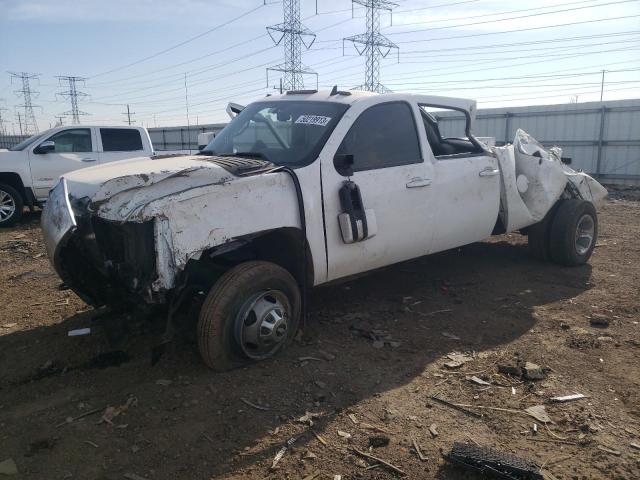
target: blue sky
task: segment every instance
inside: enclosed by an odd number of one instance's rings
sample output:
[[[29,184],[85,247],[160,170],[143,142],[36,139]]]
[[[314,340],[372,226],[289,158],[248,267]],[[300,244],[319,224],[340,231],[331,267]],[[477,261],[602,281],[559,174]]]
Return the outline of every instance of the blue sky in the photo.
[[[90,95],[81,101],[80,109],[90,114],[81,118],[84,123],[122,123],[128,102],[137,124],[149,127],[186,124],[184,77],[186,71],[191,124],[227,121],[224,108],[229,100],[244,103],[263,96],[267,89],[265,68],[283,61],[283,47],[274,46],[264,27],[282,22],[282,4],[274,0],[226,0],[0,0],[0,101],[6,130],[18,129],[15,106],[21,103],[7,71],[30,72],[41,74],[31,87],[40,94],[34,100],[39,129],[48,128],[70,105],[55,93],[63,90],[55,75],[74,75],[88,77],[80,89]],[[599,99],[601,70],[606,69],[605,100],[640,98],[640,0],[531,0],[527,2],[469,0],[398,0],[392,16],[381,14],[381,32],[400,47],[400,62],[393,51],[381,64],[381,82],[392,90],[475,98],[480,108],[490,107],[594,101]],[[344,57],[341,38],[365,31],[364,10],[356,7],[353,19],[350,0],[318,0],[319,15],[315,15],[316,0],[300,0],[303,23],[318,36],[312,48],[302,54],[304,63],[318,72],[321,89],[337,84],[345,90],[364,83],[364,59],[347,43]],[[315,78],[307,77],[307,86],[315,88]],[[276,76],[270,76],[271,87],[279,82]]]

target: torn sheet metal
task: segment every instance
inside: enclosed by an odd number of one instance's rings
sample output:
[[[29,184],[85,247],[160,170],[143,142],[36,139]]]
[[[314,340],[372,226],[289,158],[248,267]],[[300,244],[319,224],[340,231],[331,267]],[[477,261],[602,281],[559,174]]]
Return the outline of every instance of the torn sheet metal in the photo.
[[[555,147],[546,150],[535,138],[518,128],[513,144],[492,149],[498,158],[502,175],[501,201],[502,205],[501,214],[506,231],[511,232],[539,222],[563,194],[569,180],[583,199],[593,202],[597,208],[607,194],[606,189],[590,176],[582,172],[577,172],[561,162],[562,149]]]

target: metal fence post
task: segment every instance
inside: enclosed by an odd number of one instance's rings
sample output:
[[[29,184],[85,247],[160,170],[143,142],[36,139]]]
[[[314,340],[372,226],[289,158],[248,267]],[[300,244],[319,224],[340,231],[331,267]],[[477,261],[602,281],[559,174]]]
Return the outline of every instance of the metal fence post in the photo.
[[[597,177],[602,174],[601,168],[602,162],[604,139],[604,134],[606,111],[606,107],[603,105],[600,112],[600,129],[598,141],[597,154],[596,171],[595,173]]]
[[[163,150],[167,150],[166,139],[165,132],[166,132],[164,128],[162,130],[162,136]]]
[[[181,145],[181,150],[184,150],[184,143],[183,128],[180,129]]]
[[[505,128],[504,143],[505,145],[509,143],[510,141],[510,135],[509,137],[510,129],[510,118],[514,115],[510,112],[505,112]]]

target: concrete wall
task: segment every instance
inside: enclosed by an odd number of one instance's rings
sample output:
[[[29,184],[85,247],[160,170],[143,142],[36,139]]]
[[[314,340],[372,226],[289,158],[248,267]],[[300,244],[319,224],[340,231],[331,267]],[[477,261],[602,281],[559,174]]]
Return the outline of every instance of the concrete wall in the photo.
[[[197,139],[199,133],[212,131],[217,132],[221,130],[226,124],[205,124],[207,125],[189,126],[182,126],[158,128],[150,128],[148,129],[152,143],[156,151],[198,150]]]

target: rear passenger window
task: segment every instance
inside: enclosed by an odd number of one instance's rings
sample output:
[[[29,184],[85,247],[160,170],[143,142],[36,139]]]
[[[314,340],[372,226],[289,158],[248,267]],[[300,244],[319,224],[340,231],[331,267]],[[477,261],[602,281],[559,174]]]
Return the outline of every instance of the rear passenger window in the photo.
[[[354,162],[353,171],[359,171],[391,167],[422,162],[418,136],[411,107],[405,102],[390,102],[371,107],[362,113],[357,119],[345,137],[337,153],[342,154],[350,154],[354,156]]]
[[[134,151],[143,150],[142,139],[139,131],[132,129],[106,128],[101,128],[100,131],[102,142],[104,152],[125,151]]]

